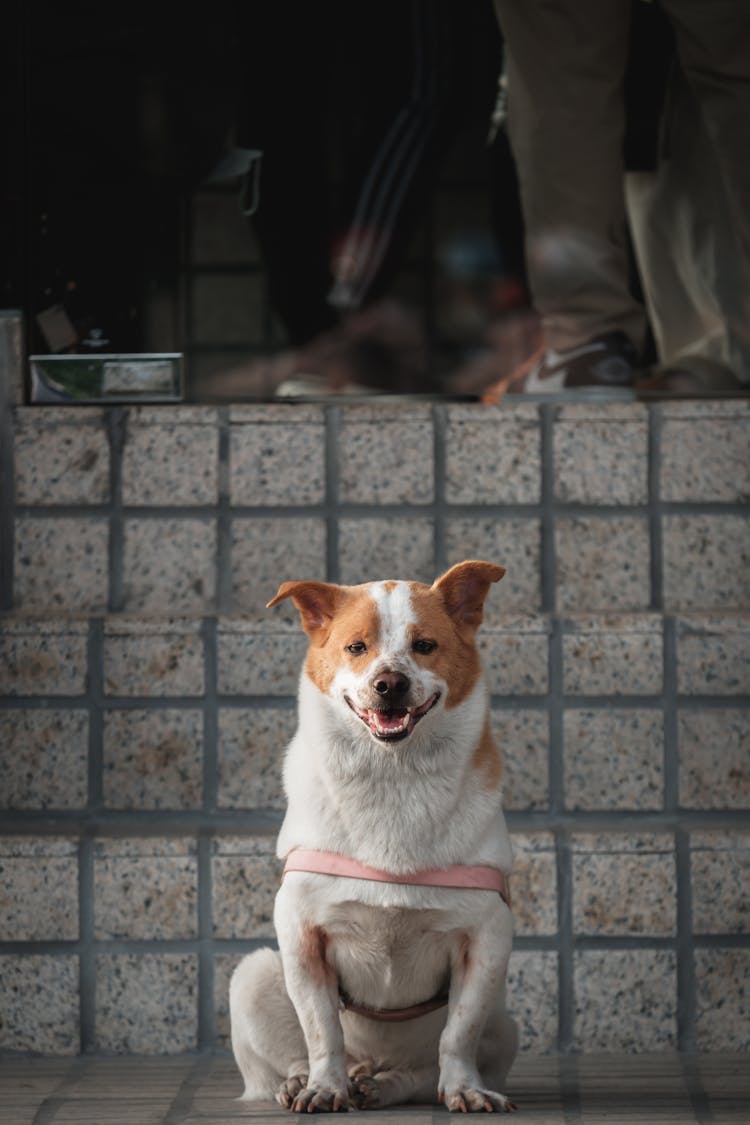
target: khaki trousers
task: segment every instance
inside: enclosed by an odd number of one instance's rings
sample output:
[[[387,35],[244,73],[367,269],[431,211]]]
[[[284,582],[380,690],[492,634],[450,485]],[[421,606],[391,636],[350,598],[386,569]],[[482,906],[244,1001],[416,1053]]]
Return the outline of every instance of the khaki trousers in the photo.
[[[732,373],[744,383],[750,383],[750,260],[737,241],[737,225],[733,220],[733,208],[694,95],[680,72],[672,80],[666,112],[664,154],[654,172],[627,172],[625,178],[626,200],[636,257],[660,364],[687,370],[694,366],[693,357],[709,360]]]
[[[622,329],[638,347],[643,337],[644,313],[629,291],[626,216],[623,181],[624,81],[629,46],[630,0],[494,0],[505,42],[508,85],[509,134],[517,164],[526,232],[526,245],[531,292],[541,317],[548,346],[561,349],[607,331]],[[679,62],[700,108],[730,204],[738,247],[750,247],[750,9],[749,0],[662,0],[674,28]]]

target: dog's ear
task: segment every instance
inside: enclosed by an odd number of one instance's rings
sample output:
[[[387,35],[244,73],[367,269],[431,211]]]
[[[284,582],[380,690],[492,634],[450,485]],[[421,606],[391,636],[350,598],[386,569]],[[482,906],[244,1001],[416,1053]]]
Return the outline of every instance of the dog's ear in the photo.
[[[334,584],[303,580],[283,583],[274,598],[269,601],[266,608],[270,608],[290,597],[300,614],[303,629],[311,638],[320,636],[322,630],[326,631],[333,617],[342,590]]]
[[[441,592],[448,613],[460,625],[476,629],[481,624],[483,616],[483,606],[491,584],[500,581],[506,572],[504,567],[491,563],[477,560],[468,560],[457,564],[436,580],[432,588]]]

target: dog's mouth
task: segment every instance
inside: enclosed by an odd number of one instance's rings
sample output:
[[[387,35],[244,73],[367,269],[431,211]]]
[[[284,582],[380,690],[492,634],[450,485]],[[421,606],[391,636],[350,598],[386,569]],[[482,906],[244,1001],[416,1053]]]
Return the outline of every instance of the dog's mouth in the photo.
[[[436,704],[441,695],[438,691],[419,707],[412,708],[383,710],[379,709],[360,708],[349,698],[345,697],[347,703],[353,711],[368,728],[375,738],[383,742],[396,742],[408,737],[416,725]]]

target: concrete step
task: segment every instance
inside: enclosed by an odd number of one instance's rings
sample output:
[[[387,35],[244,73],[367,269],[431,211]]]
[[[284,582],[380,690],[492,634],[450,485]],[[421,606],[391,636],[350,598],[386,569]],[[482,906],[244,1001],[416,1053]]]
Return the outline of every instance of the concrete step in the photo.
[[[509,572],[492,599],[492,612],[556,612],[731,611],[750,608],[748,501],[750,497],[750,400],[656,404],[546,405],[519,403],[494,406],[405,402],[401,405],[88,408],[16,408],[12,491],[6,491],[6,607],[24,613],[234,614],[265,617],[264,605],[282,579],[303,574],[351,583],[377,577],[407,577],[430,581],[443,568],[467,555],[501,561]]]
[[[228,1125],[240,1121],[270,1125],[290,1120],[290,1114],[273,1102],[257,1103],[238,1102],[242,1082],[232,1060],[224,1057],[178,1055],[172,1058],[115,1059],[96,1056],[78,1060],[10,1059],[0,1063],[0,1089],[7,1116],[15,1125],[35,1121],[96,1122],[100,1125]],[[622,1053],[573,1056],[520,1057],[512,1070],[506,1087],[528,1125],[608,1125],[612,1122],[648,1121],[666,1125],[693,1125],[708,1120],[725,1124],[746,1122],[750,1087],[746,1056],[731,1053],[703,1055],[691,1058],[656,1053],[635,1058]],[[437,1105],[404,1105],[379,1111],[373,1120],[427,1125],[447,1119]],[[349,1111],[347,1123],[372,1121],[374,1112]]]
[[[227,1045],[227,977],[243,952],[272,939],[272,901],[279,871],[272,847],[282,808],[281,752],[294,727],[294,693],[305,642],[289,604],[264,609],[282,579],[306,576],[351,582],[390,575],[431,580],[447,565],[471,555],[502,561],[509,574],[490,596],[482,643],[493,700],[493,725],[505,759],[505,800],[515,845],[516,944],[509,987],[525,1050],[739,1050],[747,1048],[750,919],[744,887],[750,872],[750,584],[747,579],[750,402],[588,406],[507,402],[500,407],[404,402],[384,405],[120,408],[17,408],[5,424],[3,526],[4,613],[0,619],[0,806],[2,1049],[68,1054],[92,1050],[155,1054]]]

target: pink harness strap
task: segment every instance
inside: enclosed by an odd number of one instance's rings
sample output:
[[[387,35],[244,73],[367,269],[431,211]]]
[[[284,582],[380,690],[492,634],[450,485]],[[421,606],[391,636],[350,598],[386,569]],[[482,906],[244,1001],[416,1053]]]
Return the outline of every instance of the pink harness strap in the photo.
[[[395,884],[453,888],[490,890],[498,893],[509,908],[512,906],[506,874],[498,868],[484,865],[455,865],[443,868],[428,869],[402,875],[371,867],[353,859],[332,852],[308,849],[293,849],[287,856],[282,878],[291,870]]]

